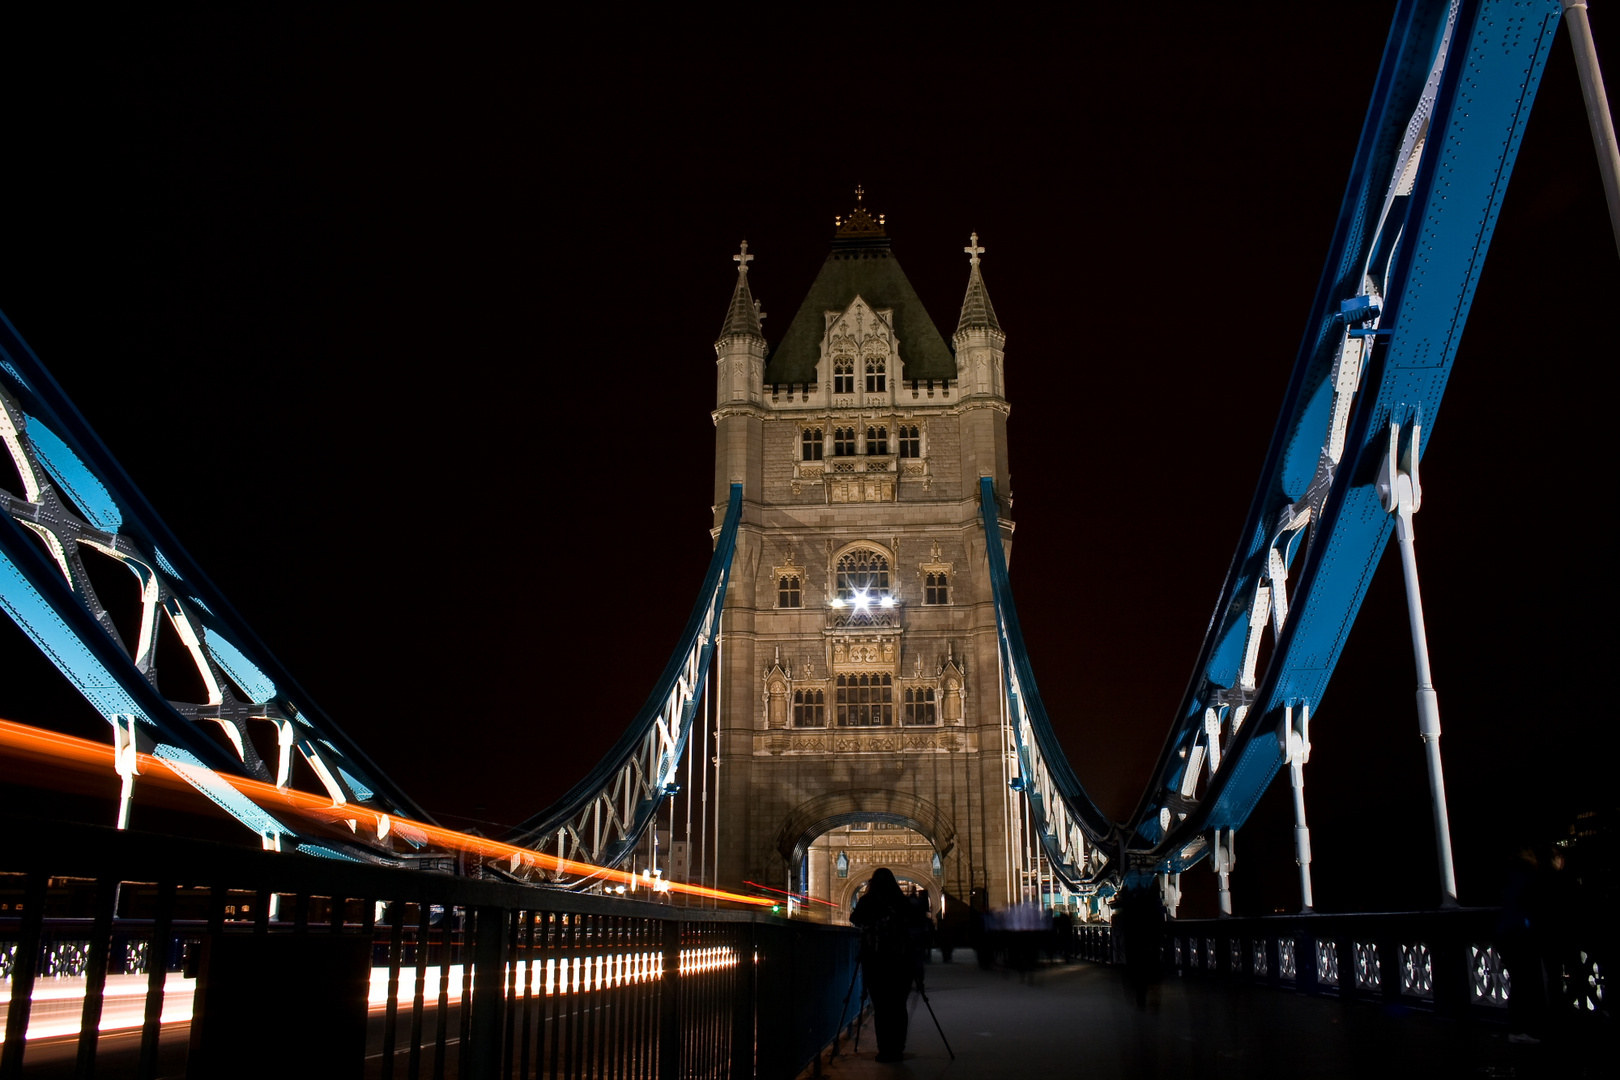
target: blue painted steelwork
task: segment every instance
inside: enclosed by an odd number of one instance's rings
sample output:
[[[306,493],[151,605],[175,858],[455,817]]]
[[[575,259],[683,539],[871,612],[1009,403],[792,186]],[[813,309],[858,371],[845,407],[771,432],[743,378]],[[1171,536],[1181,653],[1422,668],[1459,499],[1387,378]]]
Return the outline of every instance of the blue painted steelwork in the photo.
[[[16,466],[25,490],[20,497],[0,492],[0,605],[111,725],[119,715],[131,717],[137,748],[168,760],[193,785],[276,847],[295,831],[239,795],[221,776],[236,775],[284,785],[290,780],[293,752],[301,752],[335,803],[361,803],[392,814],[426,820],[427,815],[387,779],[356,744],[310,704],[308,697],[194,563],[11,323],[0,313],[0,441]],[[124,642],[84,570],[85,547],[121,562],[140,584],[142,609],[137,641]],[[189,650],[208,693],[204,702],[169,702],[157,691],[156,644],[161,619],[167,619]],[[262,761],[247,730],[255,722],[275,725],[278,761]],[[229,749],[199,726],[217,723]]]
[[[593,770],[550,807],[517,827],[508,836],[506,842],[562,857],[605,866],[615,866],[632,852],[664,799],[674,794],[677,773],[710,672],[742,510],[742,484],[731,484],[727,509],[700,593],[679,642],[649,698],[627,730]]]
[[[980,479],[981,508],[996,616],[1004,688],[1015,745],[1018,775],[1009,778],[1009,786],[1027,801],[1035,830],[1051,868],[1072,891],[1082,891],[1112,860],[1107,852],[1114,846],[1116,827],[1091,800],[1074,773],[1049,722],[1024,645],[1004,553],[993,478]]]
[[[1128,823],[1131,867],[1137,872],[1178,871],[1208,852],[1208,831],[1241,826],[1286,758],[1285,710],[1318,705],[1393,527],[1374,486],[1396,423],[1404,434],[1396,454],[1415,463],[1439,408],[1508,180],[1560,16],[1557,0],[1493,0],[1459,3],[1409,0],[1398,9],[1310,320],[1246,523],[1193,675],[1148,787]],[[1263,674],[1255,671],[1262,636],[1269,628],[1274,652]]]

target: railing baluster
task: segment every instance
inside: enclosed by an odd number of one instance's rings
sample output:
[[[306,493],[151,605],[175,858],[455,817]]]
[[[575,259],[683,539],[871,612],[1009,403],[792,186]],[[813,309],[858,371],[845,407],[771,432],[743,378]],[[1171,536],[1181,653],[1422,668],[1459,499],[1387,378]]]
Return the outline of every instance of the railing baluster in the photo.
[[[470,1062],[465,1062],[467,1075],[480,1078],[489,1078],[500,1074],[502,1059],[503,999],[502,995],[507,911],[499,906],[478,906],[469,911],[473,918],[475,976],[471,1006],[472,1018]]]
[[[21,1073],[33,992],[41,949],[44,910],[47,896],[48,879],[44,870],[34,870],[28,874],[17,952],[12,975],[11,996],[7,1012],[6,1039],[0,1050],[0,1080],[15,1080]]]
[[[423,1019],[427,973],[427,948],[431,927],[431,912],[429,903],[423,902],[418,904],[419,914],[415,947],[415,984],[412,1008],[411,1039],[407,1071],[408,1080],[420,1080]]]
[[[439,992],[435,1031],[435,1049],[433,1073],[434,1080],[444,1080],[447,1054],[447,1044],[449,1001],[449,988],[452,950],[453,908],[448,904],[443,906],[440,919],[439,946]]]
[[[157,1059],[161,1034],[161,1020],[171,948],[172,918],[176,885],[173,880],[162,879],[157,886],[153,926],[147,956],[148,977],[141,1045],[137,1073],[138,1080],[151,1080],[156,1075]]]
[[[472,927],[473,908],[468,907],[459,908],[460,942],[458,953],[462,967],[462,985],[457,1064],[458,1074],[466,1069],[472,1029],[472,988],[473,984]]]
[[[515,1043],[517,1020],[517,981],[520,962],[520,941],[522,912],[514,911],[508,915],[506,925],[508,960],[502,973],[504,984],[503,1005],[501,1075],[510,1080],[515,1060]]]
[[[563,952],[561,914],[553,912],[547,914],[547,958],[548,970],[553,980],[551,995],[547,1004],[547,1041],[549,1048],[549,1063],[547,1076],[558,1077],[566,1014],[563,1009],[563,997],[560,966]]]
[[[521,1050],[518,1074],[519,1080],[526,1080],[529,1073],[534,1000],[533,985],[535,948],[534,950],[535,912],[521,912],[522,925],[521,950],[516,962],[522,963]]]
[[[115,873],[98,880],[93,927],[87,959],[85,1000],[82,1008],[76,1067],[77,1080],[91,1080],[94,1073],[110,948],[112,927],[119,893],[119,875]]]
[[[389,936],[388,975],[381,1056],[381,1075],[384,1080],[391,1080],[394,1068],[394,1055],[396,1043],[398,998],[403,942],[402,921],[406,906],[400,900],[387,904]]]

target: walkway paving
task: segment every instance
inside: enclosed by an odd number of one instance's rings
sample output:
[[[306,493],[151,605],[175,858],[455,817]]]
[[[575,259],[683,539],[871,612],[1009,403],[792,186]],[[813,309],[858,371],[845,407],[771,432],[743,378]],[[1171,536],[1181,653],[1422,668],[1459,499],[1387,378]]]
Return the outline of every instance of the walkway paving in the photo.
[[[953,1063],[921,1000],[914,994],[905,1062],[897,1065],[877,1064],[869,1017],[856,1054],[847,1039],[842,1054],[821,1068],[826,1080],[1047,1080],[1058,1076],[1078,1080],[1285,1077],[1357,1078],[1550,1077],[1612,1076],[1616,1059],[1593,1047],[1509,1046],[1504,1027],[1477,1022],[1452,1022],[1414,1011],[1302,996],[1262,987],[1219,987],[1169,976],[1143,1012],[1124,996],[1116,970],[1089,964],[1049,965],[1027,980],[1009,972],[982,970],[960,952],[954,965],[935,962],[927,968],[928,995],[956,1058]]]

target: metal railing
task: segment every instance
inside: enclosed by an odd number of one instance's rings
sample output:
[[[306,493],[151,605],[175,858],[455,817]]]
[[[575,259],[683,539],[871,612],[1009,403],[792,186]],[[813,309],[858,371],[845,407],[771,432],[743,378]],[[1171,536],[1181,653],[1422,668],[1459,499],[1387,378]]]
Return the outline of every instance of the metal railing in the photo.
[[[834,1037],[857,950],[854,932],[740,911],[703,910],[270,852],[79,825],[0,817],[0,996],[7,998],[0,1078],[20,1077],[30,1040],[75,1038],[79,1075],[90,1075],[102,1050],[102,1075],[157,1076],[174,1074],[182,1050],[187,1075],[298,1075],[318,1060],[321,1075],[511,1077],[792,1078]],[[107,1049],[108,1032],[123,1028],[118,1048]]]
[[[1493,908],[1461,908],[1401,913],[1308,914],[1168,921],[1162,945],[1164,968],[1186,978],[1269,986],[1301,993],[1416,1008],[1450,1016],[1505,1020],[1512,979],[1495,937],[1500,912]],[[1578,934],[1547,966],[1547,990],[1555,1006],[1582,1016],[1606,1017],[1612,1007],[1605,999],[1603,941],[1578,941]],[[1114,964],[1121,937],[1103,926],[1080,929],[1082,958]]]

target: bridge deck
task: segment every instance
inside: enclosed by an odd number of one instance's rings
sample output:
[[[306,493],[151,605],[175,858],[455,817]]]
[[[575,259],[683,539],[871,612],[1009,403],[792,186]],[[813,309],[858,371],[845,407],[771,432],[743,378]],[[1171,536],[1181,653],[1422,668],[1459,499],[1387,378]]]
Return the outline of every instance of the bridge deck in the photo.
[[[1263,987],[1229,988],[1167,976],[1142,1012],[1124,995],[1118,970],[1085,963],[1048,965],[1026,978],[1004,970],[981,970],[970,953],[959,952],[953,965],[935,961],[926,970],[929,998],[958,1059],[951,1063],[924,1006],[914,993],[905,1061],[899,1066],[879,1064],[869,1018],[856,1055],[846,1038],[842,1055],[822,1068],[828,1080],[939,1078],[1026,1080],[1080,1074],[1088,1080],[1127,1078],[1378,1077],[1584,1076],[1609,1074],[1588,1071],[1595,1047],[1548,1043],[1533,1047],[1508,1044],[1506,1027],[1477,1022],[1454,1022],[1417,1012],[1291,994]]]

